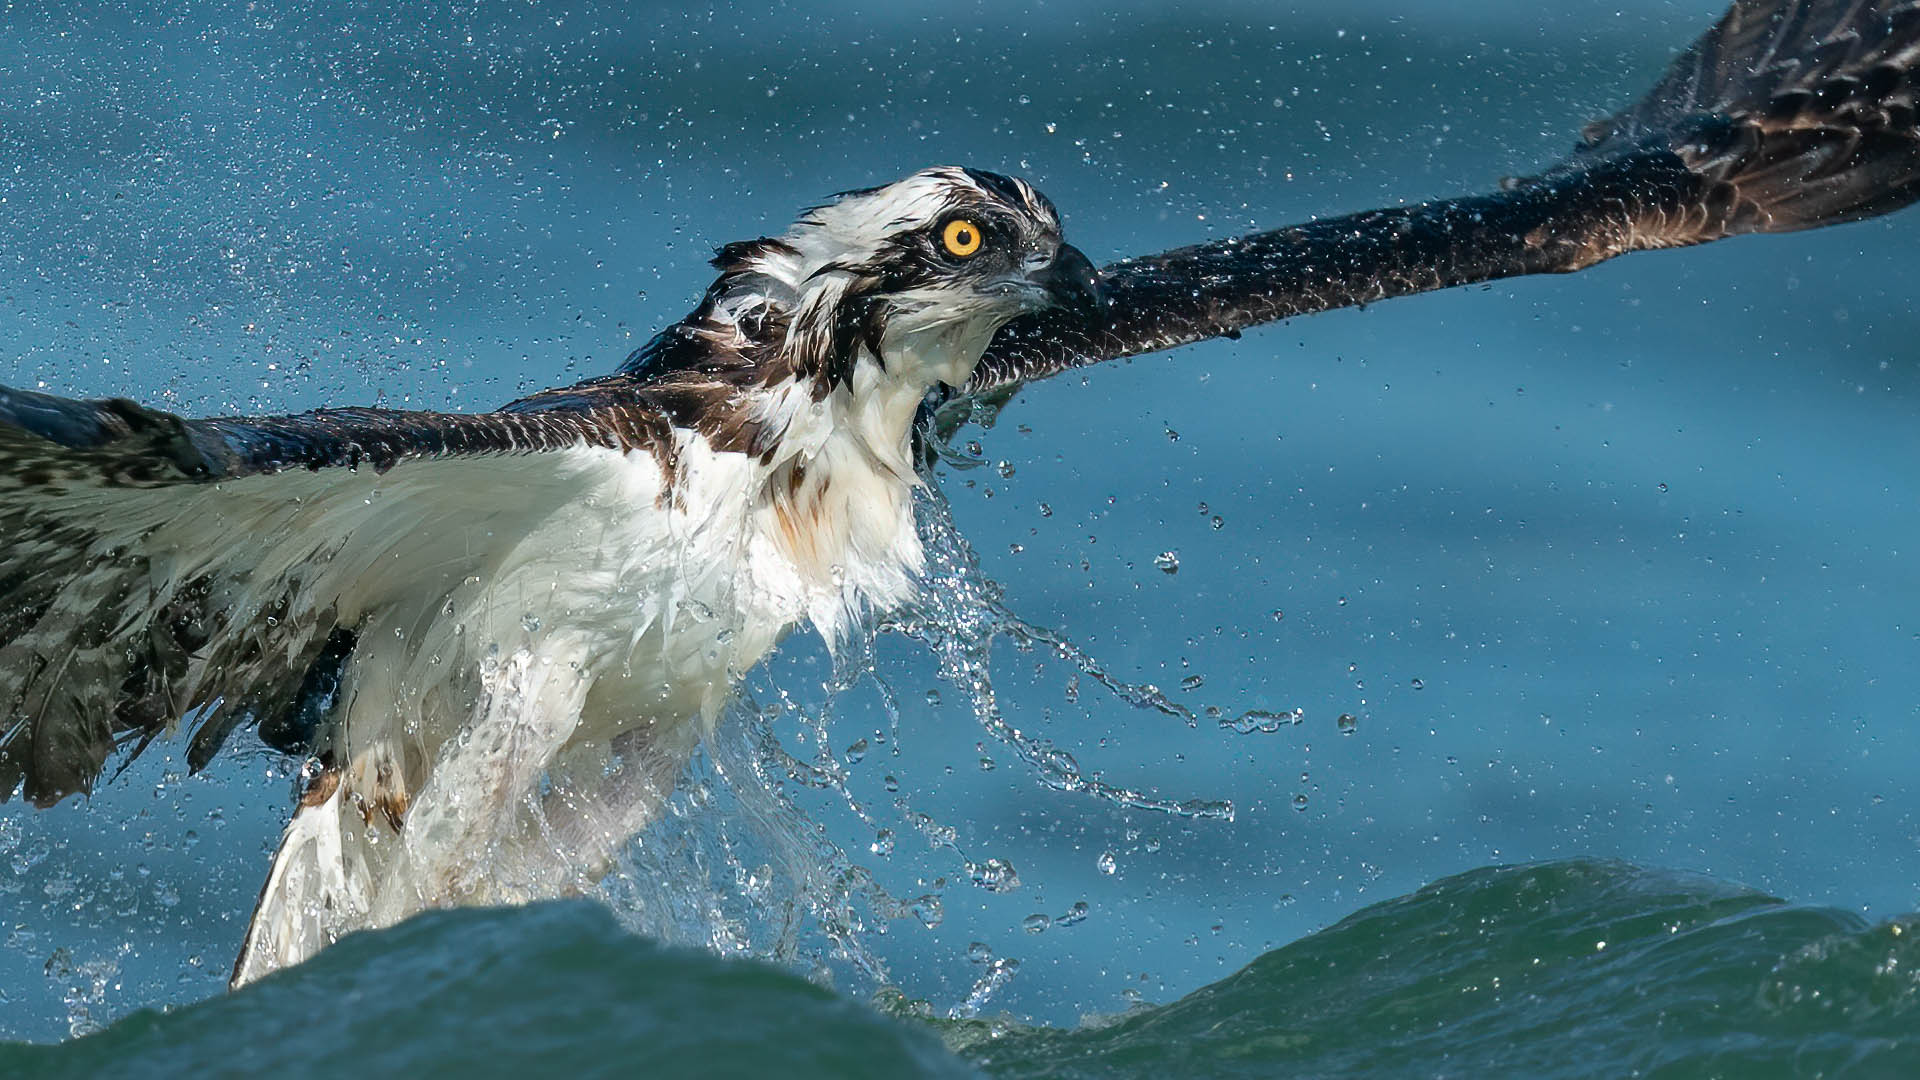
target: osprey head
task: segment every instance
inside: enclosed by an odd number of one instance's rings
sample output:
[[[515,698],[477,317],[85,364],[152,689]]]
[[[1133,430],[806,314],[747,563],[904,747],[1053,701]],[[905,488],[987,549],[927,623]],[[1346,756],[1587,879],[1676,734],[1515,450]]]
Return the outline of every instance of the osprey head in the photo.
[[[1025,181],[965,167],[928,169],[886,186],[848,192],[806,212],[783,236],[726,245],[714,262],[722,272],[699,309],[682,326],[716,345],[733,347],[769,382],[788,376],[811,379],[819,396],[854,383],[863,364],[876,366],[888,382],[917,384],[923,391],[937,382],[964,383],[995,331],[1016,316],[1059,306],[1091,309],[1099,305],[1098,275],[1085,255],[1062,240],[1058,214],[1050,202]],[[644,372],[662,372],[680,366],[662,352],[635,365]]]
[[[784,235],[725,245],[714,260],[721,273],[696,310],[631,356],[616,379],[637,380],[640,414],[698,434],[710,450],[747,455],[762,471],[751,480],[749,507],[762,532],[805,587],[808,615],[831,641],[844,631],[851,610],[895,605],[910,594],[923,556],[914,526],[912,487],[919,482],[912,446],[912,423],[935,384],[964,385],[997,330],[1020,315],[1063,307],[1092,310],[1100,305],[1098,273],[1082,253],[1063,242],[1057,211],[1024,181],[970,169],[936,167],[883,187],[851,192],[806,212]],[[665,453],[662,469],[676,469],[673,453]]]

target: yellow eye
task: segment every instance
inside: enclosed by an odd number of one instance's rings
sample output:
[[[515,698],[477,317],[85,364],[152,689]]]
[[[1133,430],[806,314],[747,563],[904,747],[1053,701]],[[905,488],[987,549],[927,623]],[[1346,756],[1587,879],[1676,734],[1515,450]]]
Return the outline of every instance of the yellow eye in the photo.
[[[983,239],[980,228],[971,221],[964,219],[955,219],[946,225],[943,232],[943,240],[945,248],[951,255],[962,258],[972,256],[980,249]]]

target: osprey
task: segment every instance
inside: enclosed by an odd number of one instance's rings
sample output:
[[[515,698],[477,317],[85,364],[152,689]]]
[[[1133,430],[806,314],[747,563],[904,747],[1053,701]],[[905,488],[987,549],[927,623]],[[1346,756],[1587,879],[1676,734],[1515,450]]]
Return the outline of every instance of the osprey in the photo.
[[[783,234],[722,247],[705,298],[612,374],[473,415],[345,408],[269,418],[185,419],[123,400],[84,402],[0,388],[0,798],[20,793],[42,807],[90,787],[116,749],[130,755],[184,722],[197,769],[243,724],[310,764],[232,975],[235,986],[307,957],[341,934],[446,904],[515,902],[589,888],[655,814],[741,675],[802,624],[835,645],[860,615],[910,600],[923,560],[912,517],[924,432],[962,415],[951,403],[1005,398],[1024,383],[1079,366],[1171,347],[1299,314],[1512,275],[1574,271],[1626,252],[1844,222],[1895,210],[1920,197],[1914,70],[1920,51],[1920,5],[1906,0],[1739,0],[1640,103],[1588,128],[1568,159],[1492,193],[1358,214],[1118,262],[1100,270],[1064,240],[1056,209],[1027,182],[979,170],[939,167],[811,209]]]

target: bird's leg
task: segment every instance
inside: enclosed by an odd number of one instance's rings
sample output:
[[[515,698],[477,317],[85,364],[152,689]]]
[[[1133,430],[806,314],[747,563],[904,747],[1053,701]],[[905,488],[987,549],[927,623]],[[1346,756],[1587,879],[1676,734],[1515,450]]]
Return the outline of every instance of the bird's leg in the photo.
[[[577,726],[591,680],[584,670],[565,660],[566,649],[522,649],[483,662],[480,695],[466,728],[443,748],[427,783],[413,801],[399,838],[400,850],[374,902],[369,922],[385,926],[427,907],[519,900],[525,897],[497,895],[495,861],[518,816],[516,810]]]
[[[537,800],[537,814],[531,814],[508,851],[503,851],[495,869],[502,882],[526,882],[527,898],[588,892],[615,867],[623,848],[658,817],[699,741],[698,724],[669,722],[649,725],[620,733],[598,752],[570,756],[579,758],[553,770],[551,787]]]
[[[234,989],[274,971],[303,961],[356,924],[366,911],[368,886],[365,862],[357,857],[349,860],[341,826],[344,791],[340,770],[329,768],[315,774],[300,798],[263,887],[229,983]]]
[[[579,872],[596,881],[612,870],[623,847],[657,817],[699,742],[699,726],[691,723],[677,723],[626,731],[613,741],[619,763],[587,791],[570,785],[552,792],[546,800],[549,825]]]

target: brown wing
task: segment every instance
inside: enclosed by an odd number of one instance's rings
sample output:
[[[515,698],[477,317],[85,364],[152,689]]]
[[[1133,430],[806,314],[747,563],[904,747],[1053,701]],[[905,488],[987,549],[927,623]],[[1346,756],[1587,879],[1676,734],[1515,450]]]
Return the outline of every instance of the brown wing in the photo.
[[[89,787],[117,746],[145,744],[182,717],[195,724],[188,764],[201,767],[240,723],[259,722],[265,736],[292,750],[305,741],[335,688],[359,630],[353,613],[336,610],[333,559],[374,544],[446,542],[450,567],[492,542],[511,542],[511,528],[488,514],[568,496],[564,489],[535,494],[545,481],[532,455],[583,444],[670,451],[668,422],[658,408],[635,397],[631,380],[611,379],[537,396],[497,413],[466,415],[350,409],[274,418],[190,420],[125,401],[76,401],[0,387],[0,801],[19,791],[42,806]],[[514,478],[503,477],[502,457],[528,464]],[[376,489],[386,492],[381,514],[364,513]]]
[[[467,455],[534,453],[584,443],[612,447],[654,446],[669,439],[663,411],[633,379],[616,376],[535,395],[492,413],[459,414],[362,408],[329,409],[278,417],[187,419],[124,399],[81,401],[0,386],[0,464],[14,482],[28,485],[69,472],[124,486],[213,481],[293,469],[369,468],[382,472],[403,461]]]
[[[1920,5],[1908,0],[1742,0],[1677,60],[1651,93],[1630,109],[1589,127],[1574,154],[1553,168],[1492,193],[1342,217],[1122,261],[1102,270],[1110,307],[1100,318],[1055,312],[1012,323],[996,337],[966,390],[982,396],[1087,364],[1164,349],[1297,315],[1503,277],[1574,271],[1629,251],[1695,244],[1741,233],[1789,231],[1854,220],[1902,208],[1920,197],[1920,131],[1916,131],[1914,82],[1920,62]]]
[[[1914,75],[1920,56],[1920,7],[1909,0],[1738,0],[1717,25],[1680,56],[1652,92],[1630,109],[1588,128],[1587,142],[1602,153],[1613,144],[1664,140],[1706,184],[1722,233],[1788,231],[1871,217],[1912,203],[1920,177],[1920,131],[1916,131]]]

